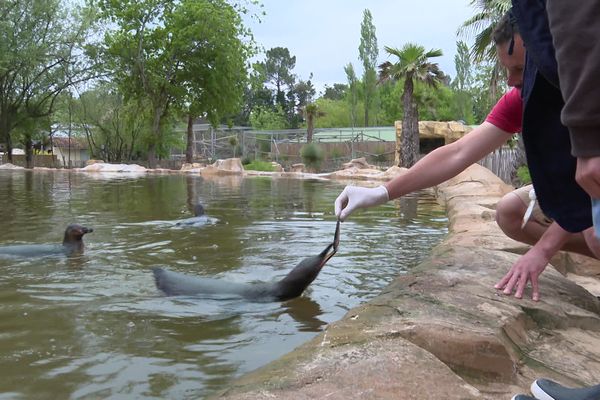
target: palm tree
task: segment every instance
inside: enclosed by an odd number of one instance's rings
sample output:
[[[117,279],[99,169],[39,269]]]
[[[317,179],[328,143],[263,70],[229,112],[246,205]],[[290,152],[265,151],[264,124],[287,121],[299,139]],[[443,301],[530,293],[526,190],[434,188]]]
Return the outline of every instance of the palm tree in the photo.
[[[307,124],[307,143],[311,143],[313,139],[314,125],[314,121],[316,117],[322,116],[325,114],[320,111],[316,103],[309,103],[304,107],[304,111]]]
[[[416,163],[418,158],[419,146],[418,108],[414,98],[414,80],[420,81],[430,86],[435,87],[444,80],[444,75],[436,63],[430,63],[429,58],[442,56],[442,50],[434,49],[427,52],[423,46],[407,43],[401,50],[385,46],[385,50],[388,54],[398,58],[396,64],[388,61],[379,66],[379,82],[404,80],[404,89],[401,98],[403,105],[404,114],[402,122],[402,135],[397,146],[395,161],[397,165],[409,168]]]
[[[488,62],[494,65],[490,81],[490,97],[494,103],[498,99],[499,87],[502,81],[501,76],[504,70],[500,64],[497,57],[495,47],[492,38],[492,34],[496,25],[502,17],[511,7],[511,0],[471,0],[471,4],[478,12],[472,17],[463,23],[458,30],[458,34],[466,35],[470,33],[474,35],[475,39],[471,49],[471,56],[474,62]]]
[[[466,34],[471,33],[475,35],[475,39],[471,49],[471,54],[474,62],[488,61],[493,62],[497,60],[495,46],[492,40],[492,34],[495,27],[501,18],[511,7],[511,0],[471,0],[471,4],[478,12],[472,17],[463,23],[458,30],[458,34]]]

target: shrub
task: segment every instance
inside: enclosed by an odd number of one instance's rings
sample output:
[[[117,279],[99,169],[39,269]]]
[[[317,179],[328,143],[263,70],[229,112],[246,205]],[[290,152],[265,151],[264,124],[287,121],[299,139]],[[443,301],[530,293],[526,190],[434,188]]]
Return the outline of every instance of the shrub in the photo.
[[[516,174],[520,182],[524,185],[529,184],[531,183],[531,179],[529,170],[527,166],[520,166],[517,170]]]
[[[324,152],[320,146],[315,143],[309,143],[301,148],[300,154],[302,158],[305,165],[315,171],[318,171],[322,162],[324,158]]]
[[[251,162],[244,165],[244,169],[247,170],[264,171],[271,172],[275,170],[274,166],[270,162],[255,160]]]

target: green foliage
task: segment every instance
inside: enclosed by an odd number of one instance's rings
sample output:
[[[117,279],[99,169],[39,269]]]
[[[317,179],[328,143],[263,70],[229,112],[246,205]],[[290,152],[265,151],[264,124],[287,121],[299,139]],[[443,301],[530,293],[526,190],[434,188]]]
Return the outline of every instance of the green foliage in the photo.
[[[349,104],[350,108],[350,116],[351,126],[357,126],[358,99],[359,85],[358,81],[353,65],[350,63],[343,67],[347,77],[348,83],[347,100]]]
[[[399,148],[401,153],[399,159],[402,166],[409,168],[417,162],[419,147],[418,116],[414,93],[414,82],[421,82],[434,88],[444,81],[445,76],[436,63],[430,62],[430,58],[442,56],[442,51],[438,49],[426,51],[424,47],[413,43],[407,43],[400,49],[385,47],[387,53],[398,58],[395,63],[388,61],[380,65],[380,82],[386,82],[404,80],[402,95],[403,109],[403,132]]]
[[[348,85],[338,83],[334,83],[331,87],[325,84],[324,90],[325,88],[322,98],[332,100],[343,100],[345,97],[348,90]]]
[[[371,12],[366,8],[363,13],[363,19],[361,23],[361,38],[359,48],[359,57],[363,65],[363,81],[362,79],[363,92],[362,90],[364,105],[364,126],[369,126],[371,118],[369,116],[371,110],[376,103],[376,91],[377,77],[376,68],[379,52],[376,35],[376,30],[372,18]]]
[[[318,128],[347,127],[352,126],[350,104],[345,100],[333,100],[321,97],[315,101],[322,114],[315,121],[315,127]]]
[[[250,113],[250,122],[253,129],[258,130],[277,130],[286,129],[288,125],[284,111],[279,105],[273,110],[266,107],[258,107]]]
[[[150,167],[154,166],[154,154],[158,145],[162,143],[162,120],[177,111],[198,115],[205,114],[212,124],[216,124],[220,117],[238,108],[246,80],[246,61],[254,54],[250,35],[243,25],[239,12],[244,12],[223,0],[184,0],[176,2],[165,2],[157,0],[146,0],[133,2],[128,0],[99,0],[98,4],[105,20],[110,21],[116,28],[106,33],[101,55],[119,88],[126,96],[149,104],[153,114],[152,132],[154,136],[147,141]]]
[[[92,10],[69,6],[59,0],[0,1],[0,12],[2,19],[0,26],[1,47],[0,56],[0,121],[0,142],[6,143],[11,147],[11,131],[21,126],[21,133],[26,126],[39,126],[35,119],[46,119],[54,113],[57,99],[70,86],[90,79],[90,65],[84,55],[86,36],[91,28],[92,17],[85,13]],[[25,138],[27,143],[31,141]]]
[[[99,84],[98,86],[81,94],[78,99],[67,100],[72,102],[72,120],[79,126],[84,127],[86,135],[91,146],[90,151],[92,157],[101,159],[107,162],[125,162],[130,161],[141,154],[145,153],[145,141],[149,140],[151,129],[151,114],[144,103],[132,100],[127,100],[110,84]],[[64,124],[68,121],[65,115]],[[65,103],[64,108],[69,107]]]
[[[498,91],[493,97],[490,83],[495,79],[496,71],[496,65],[491,63],[481,63],[476,71],[473,86],[470,92],[473,100],[473,111],[475,123],[480,123],[484,121],[491,109],[501,97],[502,93]],[[502,88],[506,88],[505,84]]]
[[[308,167],[316,171],[318,171],[323,160],[325,155],[323,150],[318,144],[314,143],[308,143],[301,148],[300,154],[303,160],[303,163]]]
[[[255,160],[253,161],[248,163],[244,165],[244,169],[247,170],[264,171],[271,172],[275,170],[275,168],[272,164],[271,162]]]
[[[523,185],[530,184],[531,182],[531,178],[529,170],[527,166],[520,166],[517,170],[516,175],[517,173],[517,177],[519,180]]]
[[[472,57],[476,62],[485,61],[495,62],[497,58],[494,44],[492,38],[492,33],[496,25],[500,19],[511,7],[511,0],[471,0],[471,5],[478,11],[475,15],[464,22],[459,30],[459,34],[472,34],[475,38],[471,51]]]

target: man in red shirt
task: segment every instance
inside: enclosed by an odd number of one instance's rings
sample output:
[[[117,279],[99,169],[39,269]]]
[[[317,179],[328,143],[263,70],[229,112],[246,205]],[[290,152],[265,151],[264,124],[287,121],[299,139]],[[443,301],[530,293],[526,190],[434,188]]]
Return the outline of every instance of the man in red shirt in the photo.
[[[404,174],[376,188],[367,188],[352,186],[347,186],[335,201],[335,214],[342,222],[356,209],[379,205],[412,192],[439,184],[455,176],[469,166],[503,145],[515,133],[521,131],[523,104],[519,90],[522,86],[525,61],[525,47],[515,25],[505,16],[494,32],[494,37],[500,62],[507,70],[507,84],[513,88],[500,99],[482,124],[457,141],[437,149],[426,155]],[[528,282],[532,284],[532,300],[539,300],[538,278],[554,254],[562,249],[600,258],[600,243],[593,238],[592,228],[588,229],[591,235],[567,232],[556,223],[546,219],[539,210],[534,211],[533,217],[521,226],[529,201],[529,187],[507,194],[497,205],[496,219],[502,230],[511,238],[533,245],[531,249],[517,260],[510,270],[495,286],[506,294],[510,294],[515,290],[515,297],[521,298]]]

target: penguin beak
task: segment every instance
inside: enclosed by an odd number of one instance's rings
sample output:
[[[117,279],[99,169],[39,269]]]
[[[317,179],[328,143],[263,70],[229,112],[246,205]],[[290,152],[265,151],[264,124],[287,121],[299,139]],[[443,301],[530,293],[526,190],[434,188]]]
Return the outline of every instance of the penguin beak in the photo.
[[[82,234],[85,234],[90,233],[94,231],[93,228],[82,227]]]
[[[339,245],[340,235],[340,222],[338,219],[336,226],[336,228],[334,236],[334,241],[329,245],[325,251],[326,253],[324,256],[321,266],[321,267],[325,265],[331,257],[333,257],[336,253]],[[332,251],[331,252],[327,254],[327,253],[331,247]]]

